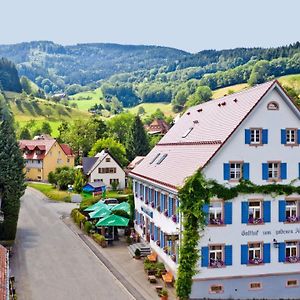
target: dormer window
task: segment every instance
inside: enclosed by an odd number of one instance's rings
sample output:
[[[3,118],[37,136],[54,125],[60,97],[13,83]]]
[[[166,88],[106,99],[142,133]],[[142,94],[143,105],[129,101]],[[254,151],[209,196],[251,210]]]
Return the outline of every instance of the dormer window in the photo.
[[[156,164],[161,164],[163,160],[167,157],[168,154],[163,154],[157,162]]]
[[[193,127],[190,127],[182,136],[182,138],[186,138],[190,133],[193,129]]]
[[[159,153],[157,154],[156,154],[154,158],[150,161],[150,164],[154,163],[154,162],[160,155],[160,153]]]

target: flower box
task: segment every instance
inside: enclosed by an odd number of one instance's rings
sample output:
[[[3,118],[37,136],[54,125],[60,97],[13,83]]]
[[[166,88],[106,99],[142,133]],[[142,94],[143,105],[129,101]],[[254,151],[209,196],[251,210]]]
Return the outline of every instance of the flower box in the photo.
[[[296,263],[300,262],[300,257],[294,256],[288,256],[290,257],[286,257],[285,260],[286,262],[291,263]]]
[[[209,223],[212,225],[223,225],[224,223],[222,219],[216,218],[218,219],[211,219]]]
[[[160,206],[158,204],[157,209],[159,213],[160,211]]]
[[[160,241],[158,239],[156,242],[157,247],[158,246],[160,246]]]
[[[264,222],[262,218],[249,218],[248,221],[249,224],[263,224]]]
[[[292,217],[288,217],[286,220],[286,222],[291,223],[295,223],[300,221],[300,217],[294,216],[290,216]]]
[[[172,261],[176,262],[176,255],[174,253],[171,257]]]
[[[168,210],[165,210],[164,213],[165,216],[168,217]]]
[[[154,202],[151,202],[151,207],[154,208]]]
[[[176,215],[172,215],[172,221],[176,223],[177,221],[177,216]]]
[[[210,260],[210,264],[209,262],[210,267],[215,268],[220,268],[224,266],[225,264],[222,260],[216,259],[217,260],[211,259]]]
[[[151,238],[151,240],[154,240],[154,235],[152,233]]]
[[[143,201],[143,197],[141,196],[140,195],[140,200]]]
[[[253,258],[255,259],[250,259],[249,262],[249,264],[256,265],[262,264],[263,262],[264,261],[260,258]]]
[[[168,253],[169,248],[167,246],[163,248],[163,251],[166,253]]]

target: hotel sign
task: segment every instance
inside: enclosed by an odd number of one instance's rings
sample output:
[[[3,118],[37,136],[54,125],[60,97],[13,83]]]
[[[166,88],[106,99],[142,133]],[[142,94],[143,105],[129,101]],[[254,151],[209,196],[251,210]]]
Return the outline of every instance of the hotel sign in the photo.
[[[241,235],[244,236],[256,236],[261,235],[266,236],[271,235],[276,236],[290,234],[299,234],[300,236],[300,227],[296,227],[292,229],[288,229],[270,230],[245,230],[241,231]]]

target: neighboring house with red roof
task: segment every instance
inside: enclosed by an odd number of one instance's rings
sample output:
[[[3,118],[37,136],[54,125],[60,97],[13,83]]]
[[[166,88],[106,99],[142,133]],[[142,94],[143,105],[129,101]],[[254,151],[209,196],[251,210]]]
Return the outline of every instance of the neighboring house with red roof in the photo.
[[[135,229],[176,276],[181,235],[182,221],[177,209],[180,202],[177,195],[179,188],[183,186],[186,179],[200,169],[205,176],[227,186],[235,186],[241,178],[259,185],[274,183],[299,185],[300,171],[300,112],[278,82],[274,80],[222,98],[214,100],[189,108],[152,150],[129,174],[133,179],[135,202]],[[221,199],[213,199],[203,208],[208,215],[208,224],[203,231],[199,243],[199,254],[201,258],[197,267],[199,271],[194,277],[191,298],[246,299],[256,298],[277,299],[298,299],[300,294],[300,227],[300,195],[287,195],[241,194],[235,198],[225,201]]]
[[[10,299],[9,294],[9,258],[8,251],[4,246],[0,245],[0,300],[6,300]]]
[[[68,145],[64,144],[60,144],[54,139],[48,136],[39,136],[32,140],[19,140],[20,149],[22,150],[26,166],[25,167],[25,175],[27,180],[43,181],[48,181],[48,174],[53,171],[58,167],[67,166],[74,167],[74,161],[75,157],[71,149]]]
[[[157,134],[163,135],[167,133],[169,129],[169,126],[164,120],[160,119],[154,119],[152,123],[148,126],[145,126],[146,131],[150,134],[152,135]]]
[[[101,152],[95,155],[95,157],[83,157],[82,162],[83,168],[83,172],[87,177],[89,182],[96,182],[100,181],[104,183],[108,189],[112,189],[112,183],[115,182],[118,184],[117,189],[124,189],[126,185],[125,172],[122,167],[116,159],[106,150],[102,150]]]

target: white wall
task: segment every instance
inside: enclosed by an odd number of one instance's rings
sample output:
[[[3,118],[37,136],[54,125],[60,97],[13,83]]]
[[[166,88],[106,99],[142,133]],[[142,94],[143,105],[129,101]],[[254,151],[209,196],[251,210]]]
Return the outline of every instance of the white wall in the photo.
[[[107,155],[99,164],[97,161],[97,166],[90,175],[89,177],[89,181],[93,182],[98,179],[98,180],[101,179],[108,188],[111,188],[110,181],[110,179],[119,179],[119,184],[118,189],[124,189],[125,187],[125,173],[123,169],[119,166],[109,154],[107,154]],[[98,173],[98,168],[116,168],[116,173]],[[106,162],[106,157],[110,157],[110,162]]]
[[[287,163],[287,180],[283,180],[281,183],[285,184],[289,183],[292,179],[298,178],[298,162],[300,162],[300,146],[292,147],[286,146],[281,144],[281,129],[291,127],[300,129],[300,120],[285,102],[277,90],[271,90],[249,116],[241,126],[231,137],[211,161],[203,170],[206,177],[215,179],[221,183],[226,183],[223,178],[223,163],[227,163],[230,161],[237,161],[241,160],[250,163],[250,180],[257,184],[266,184],[267,182],[262,179],[262,163],[273,160],[278,160]],[[245,144],[245,134],[244,130],[252,127],[260,127],[268,130],[268,144],[256,147]],[[273,111],[267,110],[267,104],[271,101],[276,101],[280,107],[278,111]]]
[[[279,249],[273,246],[273,238],[279,242],[283,242],[287,240],[300,240],[300,223],[288,224],[278,221],[279,217],[278,200],[284,200],[285,196],[279,196],[273,199],[269,196],[257,194],[250,194],[248,195],[240,195],[232,200],[232,224],[218,227],[206,227],[199,242],[199,247],[211,244],[221,244],[232,245],[232,257],[233,259],[232,266],[227,266],[223,268],[202,268],[199,261],[199,272],[194,278],[209,278],[227,276],[239,276],[265,274],[280,273],[299,272],[300,267],[300,263],[282,263],[278,262],[278,253]],[[250,199],[257,199],[257,198],[271,201],[271,222],[263,225],[252,225],[242,224],[241,219],[241,202]],[[241,265],[241,245],[253,241],[271,243],[271,263],[267,263],[262,265],[254,266]],[[258,235],[244,235],[243,232],[258,231]],[[292,230],[294,233],[282,233],[281,229],[286,230]],[[269,232],[272,234],[265,234]]]
[[[158,226],[163,232],[168,234],[173,233],[179,233],[179,223],[175,223],[170,217],[166,217],[163,212],[158,212],[157,209],[151,207],[150,202],[148,206],[145,202],[140,200],[140,197],[136,197],[135,185],[136,179],[133,182],[133,188],[135,204],[135,208],[138,212],[143,214],[144,218],[148,217],[149,221],[153,222],[155,226]],[[177,266],[175,262],[170,258],[170,256],[165,253],[161,247],[157,246],[155,241],[150,241],[150,245],[153,250],[158,253],[160,258],[168,267],[168,268],[175,272]],[[143,231],[139,225],[135,225],[135,229],[144,239],[147,238],[143,235]],[[152,185],[146,184],[148,183],[141,181],[137,181],[149,187],[153,188],[157,191],[163,192],[162,190]],[[146,208],[149,211],[153,212],[153,218],[149,217],[147,214],[142,211],[142,207]],[[176,198],[174,194],[169,194]]]

